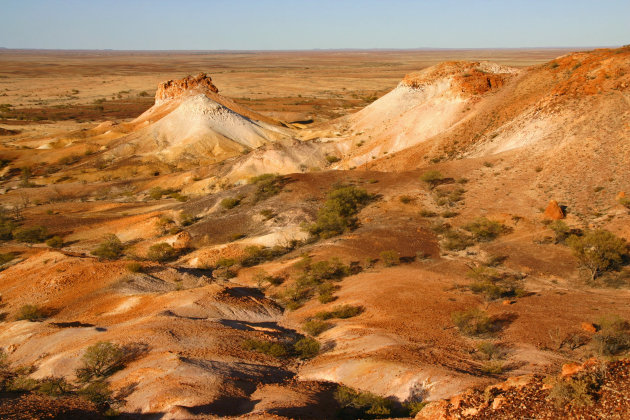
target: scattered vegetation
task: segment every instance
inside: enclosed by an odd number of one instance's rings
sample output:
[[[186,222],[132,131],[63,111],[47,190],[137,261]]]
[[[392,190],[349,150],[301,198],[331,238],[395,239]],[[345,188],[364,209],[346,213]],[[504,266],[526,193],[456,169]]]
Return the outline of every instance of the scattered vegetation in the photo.
[[[341,160],[340,158],[334,155],[326,155],[325,157],[327,162],[330,164],[336,163],[337,162]]]
[[[328,193],[328,197],[322,208],[319,211],[316,222],[308,227],[308,231],[314,236],[321,238],[329,238],[357,228],[358,220],[356,216],[363,207],[366,206],[373,197],[364,190],[351,186],[338,186]]]
[[[127,264],[126,267],[127,270],[132,273],[138,273],[142,272],[143,268],[141,264],[140,263],[136,261],[132,261]]]
[[[453,322],[462,334],[469,336],[481,336],[491,334],[495,329],[494,323],[484,310],[476,308],[471,308],[464,311],[459,311],[452,313],[451,317]]]
[[[1,266],[11,261],[15,258],[15,255],[11,253],[0,253],[0,266]]]
[[[18,241],[28,243],[40,243],[45,241],[48,237],[48,232],[46,228],[42,226],[32,226],[30,227],[23,227],[16,229],[13,233],[13,237]]]
[[[122,255],[124,248],[123,244],[117,236],[113,234],[108,234],[104,239],[98,247],[92,251],[91,254],[100,258],[114,260],[120,258]]]
[[[480,217],[474,221],[464,226],[463,228],[468,231],[472,234],[474,240],[484,242],[493,240],[505,231],[505,226],[498,222],[490,220],[484,217]]]
[[[123,368],[126,360],[126,355],[124,349],[119,345],[106,341],[102,341],[88,347],[82,357],[82,366],[77,369],[75,373],[78,379],[82,382],[88,382],[94,379],[102,379],[109,376],[118,370]]]
[[[483,295],[486,300],[490,301],[503,298],[514,297],[522,297],[525,293],[522,278],[523,277],[499,271],[495,269],[483,266],[472,268],[468,275],[474,280],[470,285],[470,289],[474,293]]]
[[[603,371],[597,369],[593,370],[589,369],[568,377],[562,378],[555,377],[547,381],[551,386],[548,398],[553,401],[556,406],[561,407],[568,405],[579,407],[592,405],[598,397],[605,378]]]
[[[169,243],[162,242],[150,246],[146,256],[150,260],[160,262],[160,263],[165,262],[172,260],[177,257],[177,252]]]
[[[316,314],[316,318],[321,320],[338,319],[345,319],[357,316],[361,314],[364,310],[363,306],[355,305],[350,305],[346,304],[346,305],[335,306],[331,311],[321,311]]]
[[[228,210],[233,208],[237,206],[241,203],[241,199],[239,198],[232,197],[230,198],[224,198],[220,203],[220,204],[223,208]]]
[[[382,251],[380,254],[381,259],[386,267],[388,267],[395,266],[400,264],[400,257],[398,252],[394,250],[388,250],[386,251]]]
[[[268,173],[257,176],[250,179],[249,183],[257,186],[254,199],[255,202],[264,200],[276,195],[281,192],[286,182],[286,179],[276,174],[272,174]]]
[[[600,319],[597,324],[599,331],[593,337],[593,344],[599,355],[606,356],[617,356],[630,350],[630,325],[627,321],[615,316],[611,316]]]
[[[278,358],[296,357],[302,359],[309,359],[314,357],[320,352],[320,344],[314,339],[310,337],[301,337],[293,341],[271,341],[252,339],[245,340],[242,345],[244,349],[263,353]]]
[[[303,328],[309,335],[313,336],[317,336],[332,327],[332,324],[318,319],[310,319],[303,324]]]
[[[420,180],[426,183],[432,188],[433,188],[439,184],[444,180],[444,176],[438,171],[436,170],[430,170],[421,175]]]
[[[371,419],[369,418],[384,418],[391,417],[393,408],[393,402],[387,399],[368,392],[361,392],[345,386],[339,386],[335,392],[335,399],[341,407],[340,418]]]
[[[59,236],[55,235],[45,241],[46,245],[53,248],[62,248],[64,243],[63,239]]]
[[[626,241],[605,230],[594,230],[588,231],[582,236],[573,235],[567,239],[567,243],[582,266],[590,272],[591,277],[591,281],[594,280],[603,273],[617,268],[622,264],[623,260],[628,254],[628,249]]]
[[[27,320],[33,322],[42,321],[48,317],[48,315],[44,309],[36,305],[28,304],[21,307],[18,312],[16,318],[18,320]]]
[[[411,196],[407,195],[401,195],[399,199],[401,203],[405,204],[409,204],[416,200],[415,199],[415,198]]]

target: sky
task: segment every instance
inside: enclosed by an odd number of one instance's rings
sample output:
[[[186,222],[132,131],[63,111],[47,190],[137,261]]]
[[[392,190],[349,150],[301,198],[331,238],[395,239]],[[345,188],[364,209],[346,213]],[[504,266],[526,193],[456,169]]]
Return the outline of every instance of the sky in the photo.
[[[320,0],[0,0],[0,47],[11,48],[151,50],[255,50],[408,48],[490,48],[618,46],[630,44],[630,0]]]

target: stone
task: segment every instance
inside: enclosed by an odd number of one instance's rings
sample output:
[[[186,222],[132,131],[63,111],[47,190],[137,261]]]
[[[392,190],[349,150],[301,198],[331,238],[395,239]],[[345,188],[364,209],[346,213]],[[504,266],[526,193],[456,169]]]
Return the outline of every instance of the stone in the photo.
[[[551,200],[547,206],[544,213],[545,218],[553,220],[557,220],[564,219],[565,217],[564,211],[562,209],[555,200]]]
[[[618,192],[616,196],[616,200],[618,201],[624,198],[626,198],[626,193],[623,191],[619,191],[621,192]]]
[[[581,324],[581,329],[584,331],[591,333],[595,333],[597,332],[597,328],[593,323],[583,322]]]

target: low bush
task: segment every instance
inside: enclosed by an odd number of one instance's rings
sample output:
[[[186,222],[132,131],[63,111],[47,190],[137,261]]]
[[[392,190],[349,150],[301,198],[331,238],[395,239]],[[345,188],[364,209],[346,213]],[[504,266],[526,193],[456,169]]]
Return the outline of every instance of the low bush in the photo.
[[[46,245],[53,248],[62,248],[64,243],[62,238],[56,235],[46,240]]]
[[[625,207],[629,209],[630,209],[630,198],[624,197],[619,199],[619,203]]]
[[[596,351],[603,356],[615,356],[627,352],[630,348],[630,325],[627,321],[615,316],[600,319],[597,324],[600,330],[593,336],[592,341]]]
[[[272,247],[254,246],[249,246],[245,248],[245,255],[240,262],[243,267],[250,267],[255,266],[264,262],[272,260],[292,251],[297,244],[293,244],[289,246],[283,246],[277,245]]]
[[[17,226],[13,221],[7,218],[0,216],[0,240],[11,240],[13,237],[13,233]]]
[[[335,392],[334,397],[341,407],[342,412],[340,418],[386,418],[391,416],[393,407],[392,401],[368,392],[361,392],[345,386],[339,386]]]
[[[335,163],[341,160],[339,157],[332,155],[326,155],[325,157],[327,162],[330,164]]]
[[[127,262],[126,268],[129,272],[134,273],[138,273],[142,272],[143,268],[141,264],[139,262],[133,261],[128,263]]]
[[[494,360],[503,359],[505,355],[505,351],[499,346],[489,341],[483,341],[477,344],[477,349],[478,353],[482,359],[487,360]]]
[[[296,284],[285,289],[279,296],[280,301],[286,309],[293,310],[300,308],[302,306],[313,296],[314,292],[313,288],[299,285]]]
[[[431,170],[426,172],[421,175],[420,180],[428,184],[432,188],[439,184],[444,178],[444,177],[439,171],[435,170]]]
[[[441,242],[444,249],[451,251],[461,251],[474,244],[473,243],[472,239],[467,235],[461,232],[448,229],[444,234],[445,239]]]
[[[126,360],[126,355],[124,349],[119,345],[106,341],[102,341],[88,347],[85,351],[82,357],[82,366],[77,369],[75,373],[78,379],[82,382],[88,382],[94,379],[99,380],[111,375],[118,370],[123,368]]]
[[[21,307],[18,311],[16,318],[18,320],[27,320],[32,322],[41,321],[47,318],[48,316],[45,310],[37,305],[28,304]]]
[[[483,310],[476,308],[471,308],[467,310],[455,312],[451,314],[452,321],[462,334],[470,336],[480,336],[489,334],[494,331],[494,325],[490,317]]]
[[[195,223],[196,219],[195,217],[188,213],[184,212],[180,213],[178,218],[181,226],[187,226],[191,225]]]
[[[91,252],[95,256],[101,258],[113,260],[121,257],[123,252],[124,248],[123,244],[117,236],[113,234],[108,234],[104,239],[98,247]]]
[[[503,298],[512,297],[522,297],[525,293],[522,278],[518,276],[500,272],[497,270],[482,266],[473,269],[469,272],[469,276],[475,280],[469,286],[472,292],[478,294],[482,294],[486,300],[490,301]]]
[[[400,196],[399,199],[403,204],[409,204],[416,200],[412,196],[406,195],[402,195],[404,196]]]
[[[162,242],[150,246],[146,256],[150,260],[158,262],[166,262],[175,259],[177,256],[177,252],[169,243]]]
[[[92,403],[101,410],[104,410],[114,403],[113,393],[111,391],[107,382],[102,380],[98,380],[89,383],[84,387],[78,391],[79,395]]]
[[[0,253],[0,266],[1,266],[11,261],[15,258],[15,255],[11,253]]]
[[[261,201],[267,199],[280,193],[286,183],[286,179],[276,174],[271,174],[264,174],[251,178],[249,182],[256,185],[256,190],[254,198],[255,202]]]
[[[571,230],[565,222],[561,220],[556,220],[549,224],[549,228],[555,233],[555,244],[563,244],[569,237],[571,233]]]
[[[322,320],[335,319],[345,319],[357,316],[364,312],[364,308],[362,306],[354,305],[349,305],[347,304],[334,307],[331,311],[323,311],[319,312],[315,315],[318,319]]]
[[[490,241],[494,239],[504,232],[505,228],[501,223],[495,221],[491,221],[485,217],[481,217],[463,227],[472,234],[474,240],[479,241]]]
[[[48,233],[46,228],[42,226],[32,226],[30,227],[23,227],[16,229],[13,233],[13,238],[20,242],[31,243],[40,243],[45,241],[48,237]]]
[[[364,190],[351,186],[339,186],[328,193],[328,197],[321,209],[319,210],[316,222],[310,225],[307,230],[314,236],[321,238],[329,238],[357,228],[358,220],[356,216],[362,208],[366,206],[373,197]]]
[[[302,337],[293,344],[293,351],[296,356],[300,359],[309,359],[315,357],[319,352],[321,347],[318,341],[310,337]]]
[[[418,213],[423,217],[436,217],[438,214],[432,211],[424,209],[423,209]]]
[[[318,319],[310,319],[303,324],[303,329],[309,334],[313,336],[317,336],[332,327],[332,324]]]
[[[396,266],[400,264],[400,257],[398,252],[394,250],[386,250],[388,251],[383,251],[380,253],[380,257],[386,267]]]
[[[578,259],[582,266],[590,272],[591,280],[594,280],[604,272],[617,268],[622,264],[623,260],[628,254],[628,247],[626,241],[605,230],[593,230],[591,231],[586,231],[583,236],[572,235],[567,239],[567,243],[573,251],[574,256]]]
[[[239,205],[241,201],[241,199],[232,197],[233,198],[226,198],[221,201],[220,204],[223,208],[228,210],[233,208]]]
[[[568,405],[579,407],[589,406],[593,404],[599,396],[600,390],[604,382],[604,376],[599,370],[589,370],[580,372],[575,375],[563,378],[553,378],[547,381],[551,387],[548,397],[557,407],[564,407]]]
[[[37,391],[41,393],[49,396],[58,397],[66,395],[73,391],[74,387],[63,377],[57,376],[48,376],[39,380],[37,386]]]
[[[255,351],[269,355],[278,358],[283,358],[289,356],[289,351],[288,347],[286,343],[252,339],[249,339],[244,341],[242,345],[244,349],[249,350]]]

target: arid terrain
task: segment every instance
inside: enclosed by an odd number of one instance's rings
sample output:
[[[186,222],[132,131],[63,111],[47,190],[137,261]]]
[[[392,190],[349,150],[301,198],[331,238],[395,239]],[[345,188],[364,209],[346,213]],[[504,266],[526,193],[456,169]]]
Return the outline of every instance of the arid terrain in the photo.
[[[542,50],[350,51],[210,53],[0,50],[0,418],[226,418],[417,418],[422,419],[629,418],[630,265],[630,47],[588,51]]]

